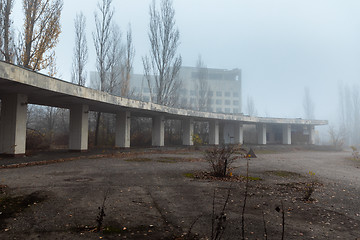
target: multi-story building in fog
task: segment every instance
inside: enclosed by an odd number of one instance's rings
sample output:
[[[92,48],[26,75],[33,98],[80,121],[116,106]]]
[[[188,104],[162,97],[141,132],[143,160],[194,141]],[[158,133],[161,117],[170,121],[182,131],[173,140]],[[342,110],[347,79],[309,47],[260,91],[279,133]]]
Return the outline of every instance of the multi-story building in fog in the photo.
[[[204,111],[223,113],[240,114],[241,112],[242,101],[241,96],[241,69],[235,69],[229,70],[221,69],[205,68],[201,69],[194,67],[182,67],[180,70],[179,77],[182,81],[182,86],[179,90],[179,103],[180,107],[197,109],[196,104],[198,103],[199,97],[204,95],[203,91],[207,91],[206,98],[207,105],[205,109],[200,108],[199,110]],[[150,101],[150,92],[147,81],[143,74],[132,74],[130,82],[132,94],[135,98],[144,101]],[[201,89],[202,84],[199,84],[200,79],[206,83],[207,89]],[[96,73],[92,72],[90,75],[90,80],[96,78]]]
[[[240,69],[229,70],[208,68],[200,69],[193,67],[182,67],[180,71],[180,77],[182,80],[182,88],[180,91],[180,102],[181,106],[187,106],[194,107],[197,102],[197,98],[202,95],[200,91],[208,91],[208,105],[207,109],[199,109],[206,111],[238,114],[241,113],[241,73]],[[201,89],[199,85],[200,78],[207,83],[208,89]]]

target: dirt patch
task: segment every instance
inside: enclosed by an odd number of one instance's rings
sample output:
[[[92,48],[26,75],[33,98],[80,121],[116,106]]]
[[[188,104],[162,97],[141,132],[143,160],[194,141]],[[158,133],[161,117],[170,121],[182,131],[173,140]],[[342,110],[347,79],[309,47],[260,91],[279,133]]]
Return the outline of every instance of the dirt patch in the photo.
[[[275,175],[275,176],[287,178],[292,177],[302,177],[302,175],[298,173],[294,172],[287,171],[283,171],[279,170],[280,171],[267,171],[265,172],[266,174]]]
[[[126,159],[123,161],[132,162],[148,162],[153,160],[149,158],[129,158],[131,159]]]
[[[210,239],[211,235],[213,213],[219,216],[227,199],[224,239],[240,239],[242,228],[242,217],[245,222],[245,237],[249,239],[264,239],[265,226],[268,239],[281,239],[283,215],[285,219],[285,239],[357,239],[360,235],[360,209],[358,169],[354,168],[351,161],[345,159],[347,153],[321,151],[321,152],[292,150],[268,155],[256,152],[259,158],[249,161],[249,182],[245,179],[247,162],[241,159],[234,162],[233,177],[217,179],[210,175],[208,162],[201,161],[200,152],[182,153],[167,152],[163,154],[158,151],[141,155],[132,155],[85,158],[48,165],[42,165],[25,168],[0,169],[2,179],[1,196],[8,195],[12,203],[17,202],[21,203],[3,223],[0,233],[1,239],[121,239]],[[102,205],[104,192],[109,192],[104,209],[103,231],[94,232],[99,209]],[[52,193],[51,197],[40,200],[24,200],[34,192],[42,196]],[[304,199],[310,185],[314,188],[308,201]],[[314,171],[317,175],[309,176],[309,170]],[[247,193],[246,207],[243,209],[246,191]],[[5,205],[10,206],[7,199]]]
[[[15,216],[15,215],[20,213],[26,209],[31,207],[45,200],[46,200],[47,196],[44,192],[38,191],[37,191],[28,195],[14,196],[8,195],[10,194],[3,194],[0,198],[0,230],[2,230],[6,231],[6,220]]]

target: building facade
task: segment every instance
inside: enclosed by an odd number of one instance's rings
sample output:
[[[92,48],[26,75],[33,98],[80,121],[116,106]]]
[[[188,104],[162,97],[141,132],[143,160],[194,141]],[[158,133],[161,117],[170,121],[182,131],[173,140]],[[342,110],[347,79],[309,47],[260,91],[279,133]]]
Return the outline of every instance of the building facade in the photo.
[[[241,107],[242,103],[241,98],[241,73],[240,69],[227,70],[223,69],[216,69],[208,68],[200,69],[193,67],[182,67],[179,74],[182,81],[182,88],[180,91],[180,106],[187,106],[196,110],[214,112],[218,113],[237,114],[241,114]],[[203,101],[207,102],[207,106],[204,110],[195,106],[199,103],[199,97],[204,97],[208,98]],[[207,86],[207,89],[202,89],[203,85]],[[202,85],[201,81],[207,83]],[[203,93],[207,90],[207,94]]]
[[[242,88],[241,79],[241,69],[236,69],[228,70],[207,68],[199,69],[195,67],[182,67],[180,70],[179,77],[182,82],[182,86],[179,90],[179,106],[182,108],[198,110],[206,112],[224,113],[231,114],[241,114],[242,108],[242,96],[241,92]],[[146,78],[141,74],[132,74],[130,84],[133,98],[148,102],[150,101],[150,91]],[[95,78],[96,76],[95,72],[90,74],[90,78]]]

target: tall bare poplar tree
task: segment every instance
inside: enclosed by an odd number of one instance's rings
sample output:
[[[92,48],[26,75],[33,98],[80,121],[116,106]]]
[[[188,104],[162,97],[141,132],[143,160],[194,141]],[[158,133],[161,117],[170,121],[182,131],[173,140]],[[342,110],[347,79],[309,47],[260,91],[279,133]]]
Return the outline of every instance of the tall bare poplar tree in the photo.
[[[0,59],[4,60],[7,62],[13,62],[15,53],[14,50],[15,50],[13,33],[12,28],[12,21],[10,17],[11,15],[14,4],[14,0],[0,0],[0,55]]]
[[[182,62],[181,56],[177,54],[177,49],[179,45],[179,41],[180,35],[178,30],[175,25],[175,12],[173,8],[171,0],[162,0],[161,3],[160,12],[157,11],[155,4],[155,0],[153,1],[149,8],[150,18],[149,30],[150,52],[150,56],[143,57],[143,62],[144,70],[151,96],[151,101],[160,104],[172,106],[176,105],[178,101],[178,89],[180,88],[181,82],[178,75]]]
[[[109,61],[107,61],[109,54],[111,50],[111,34],[112,20],[114,12],[111,5],[113,0],[102,0],[102,3],[98,2],[97,6],[99,13],[95,12],[95,32],[93,32],[93,39],[96,52],[96,68],[99,75],[99,88],[102,92],[106,90],[106,83],[107,73],[110,68]],[[98,112],[96,117],[95,138],[95,145],[98,145],[99,128],[100,126],[101,112]]]
[[[350,86],[346,84],[340,84],[339,87],[339,92],[340,122],[341,124],[338,131],[345,132],[344,137],[346,141],[346,144],[351,145],[355,145],[360,144],[360,87],[357,85]]]
[[[106,75],[106,79],[104,83],[104,91],[113,94],[118,94],[121,90],[121,86],[120,88],[121,83],[122,63],[123,54],[124,50],[121,41],[121,34],[119,26],[113,23],[109,41],[110,50],[106,59],[106,64],[108,68]]]
[[[257,115],[257,111],[256,110],[254,101],[252,97],[251,96],[247,96],[247,103],[246,107],[247,113],[249,116],[253,116]]]
[[[53,50],[58,42],[58,39],[61,32],[60,20],[63,4],[63,0],[23,0],[23,8],[25,17],[24,24],[23,40],[22,43],[23,44],[21,58],[21,65],[32,70],[37,70],[46,69],[54,60],[55,52]]]
[[[75,42],[73,60],[72,78],[72,82],[81,86],[84,86],[86,81],[86,75],[85,66],[87,62],[88,58],[88,50],[86,36],[86,19],[82,12],[81,13],[76,15],[75,22],[74,21],[75,31]]]
[[[210,105],[211,96],[210,95],[210,89],[209,85],[207,81],[208,70],[203,61],[201,55],[199,55],[198,58],[196,65],[197,71],[197,78],[195,84],[195,90],[197,93],[197,97],[196,102],[197,106],[195,106],[195,110],[204,111],[209,111]]]
[[[131,26],[129,23],[129,28],[127,32],[127,36],[125,50],[123,65],[122,73],[121,88],[121,96],[123,97],[127,97],[129,96],[130,84],[131,73],[133,68],[133,60],[135,55],[135,51],[132,40],[132,33]]]
[[[111,6],[112,0],[102,0],[102,4],[98,3],[98,10],[100,13],[95,12],[95,26],[96,28],[94,33],[93,31],[93,36],[94,44],[96,52],[96,68],[99,75],[100,83],[99,88],[103,91],[105,90],[106,74],[110,67],[108,62],[106,61],[110,51],[111,47],[110,40],[111,34],[112,20],[114,12]]]

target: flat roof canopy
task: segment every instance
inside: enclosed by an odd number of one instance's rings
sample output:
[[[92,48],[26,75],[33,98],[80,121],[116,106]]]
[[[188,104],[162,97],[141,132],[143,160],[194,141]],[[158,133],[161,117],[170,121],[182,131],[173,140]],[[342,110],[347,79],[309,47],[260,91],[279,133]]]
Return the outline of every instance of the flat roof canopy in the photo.
[[[325,125],[329,122],[325,120],[306,120],[298,118],[274,118],[254,117],[239,115],[203,112],[164,106],[157,104],[130,99],[116,96],[100,91],[80,86],[61,80],[54,78],[11,64],[0,61],[0,98],[7,94],[25,94],[28,98],[28,103],[69,109],[72,105],[88,105],[90,111],[95,111],[111,113],[115,113],[126,110],[130,111],[132,115],[138,116],[149,117],[163,115],[168,118],[182,119],[183,118],[192,118],[203,121],[215,120],[226,121],[236,121],[251,124],[259,123],[278,124],[315,125]]]

